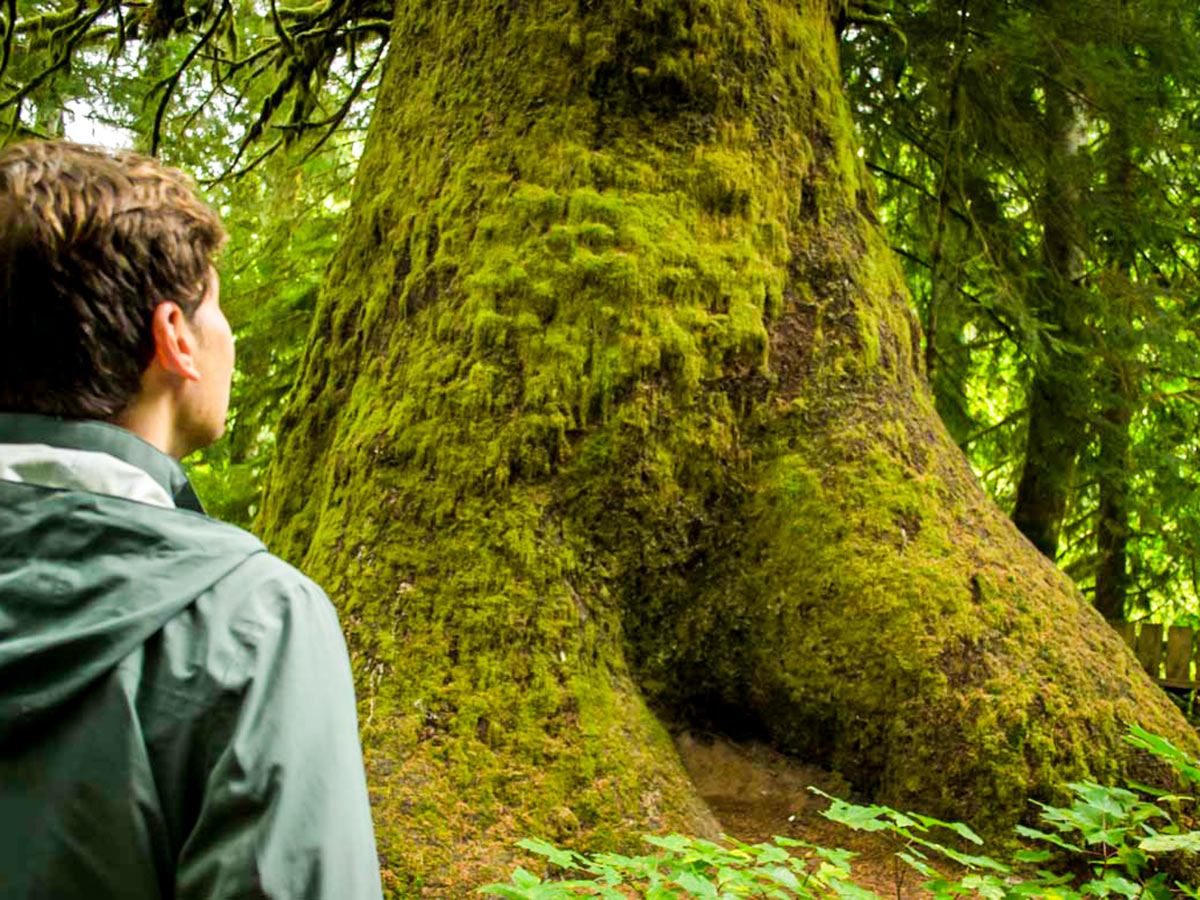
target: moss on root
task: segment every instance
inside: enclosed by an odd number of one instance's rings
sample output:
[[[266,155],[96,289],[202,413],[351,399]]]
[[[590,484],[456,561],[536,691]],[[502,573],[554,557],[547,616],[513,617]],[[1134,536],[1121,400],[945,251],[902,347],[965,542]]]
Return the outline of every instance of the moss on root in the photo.
[[[899,273],[874,222],[840,82],[826,3],[743,0],[463,3],[398,4],[389,59],[342,250],[331,267],[264,500],[264,537],[327,586],[342,615],[354,660],[380,846],[391,896],[453,896],[506,866],[512,840],[533,832],[592,847],[617,845],[646,828],[712,829],[660,724],[690,722],[767,737],[783,749],[838,767],[859,785],[891,800],[1004,823],[1069,776],[1113,774],[1124,765],[1116,735],[1133,719],[1179,738],[1184,727],[1080,598],[981,494],[929,403]]]

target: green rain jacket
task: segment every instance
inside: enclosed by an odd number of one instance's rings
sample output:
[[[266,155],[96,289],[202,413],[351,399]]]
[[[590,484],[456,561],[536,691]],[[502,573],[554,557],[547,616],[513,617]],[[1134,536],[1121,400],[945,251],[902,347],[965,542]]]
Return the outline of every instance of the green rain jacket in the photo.
[[[0,414],[0,481],[0,898],[7,900],[318,900],[378,900],[381,893],[347,653],[333,608],[317,585],[272,555],[252,535],[205,516],[178,464],[127,431],[100,423]]]

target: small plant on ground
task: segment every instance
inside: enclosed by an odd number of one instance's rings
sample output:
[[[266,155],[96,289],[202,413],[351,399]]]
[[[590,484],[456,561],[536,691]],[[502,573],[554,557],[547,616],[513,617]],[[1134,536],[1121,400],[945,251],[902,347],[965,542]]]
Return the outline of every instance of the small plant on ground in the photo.
[[[552,866],[588,876],[576,879],[544,881],[521,867],[514,872],[510,884],[492,884],[480,889],[484,894],[522,900],[562,900],[579,897],[600,897],[609,900],[687,898],[766,897],[781,898],[838,896],[851,900],[867,900],[874,895],[852,883],[849,851],[823,848],[784,838],[774,838],[774,843],[746,844],[728,838],[726,845],[674,834],[666,837],[646,836],[643,840],[655,849],[644,856],[626,856],[610,853],[587,856],[537,840],[522,840],[518,845],[546,858]]]
[[[832,802],[823,815],[854,830],[886,833],[896,838],[896,859],[925,878],[923,887],[938,900],[965,897],[1004,900],[1033,897],[1074,900],[1123,897],[1132,900],[1163,900],[1180,896],[1200,899],[1200,889],[1172,874],[1185,868],[1178,861],[1200,850],[1200,833],[1187,827],[1196,807],[1195,797],[1131,783],[1128,789],[1084,782],[1068,785],[1074,800],[1065,808],[1038,803],[1043,828],[1016,827],[1023,846],[1004,860],[960,848],[984,843],[968,826],[877,805],[856,805],[816,791]],[[511,900],[568,900],[579,897],[656,900],[737,900],[741,898],[869,900],[877,895],[854,882],[851,852],[778,837],[771,842],[751,845],[727,838],[724,844],[677,835],[643,838],[653,850],[639,857],[607,853],[588,856],[535,839],[519,842],[522,847],[545,858],[556,875],[544,879],[519,867],[508,883],[485,885],[479,893]],[[1125,740],[1163,760],[1185,784],[1200,788],[1200,764],[1161,738],[1134,726]],[[957,865],[959,874],[952,876],[943,871],[946,860]]]

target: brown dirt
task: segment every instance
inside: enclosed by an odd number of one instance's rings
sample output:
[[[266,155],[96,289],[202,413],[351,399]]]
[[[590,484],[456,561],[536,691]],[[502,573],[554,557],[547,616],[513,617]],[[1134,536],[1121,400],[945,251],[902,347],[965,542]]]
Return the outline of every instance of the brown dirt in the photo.
[[[675,738],[682,760],[699,792],[717,818],[724,833],[747,843],[766,841],[777,835],[830,848],[840,848],[857,852],[852,864],[853,880],[887,900],[928,900],[932,895],[919,886],[924,879],[893,855],[900,845],[886,835],[853,831],[820,815],[829,802],[808,790],[810,785],[832,795],[853,800],[850,785],[840,775],[798,762],[759,742],[735,742],[719,737],[682,733]],[[947,866],[940,867],[948,874],[959,874]]]

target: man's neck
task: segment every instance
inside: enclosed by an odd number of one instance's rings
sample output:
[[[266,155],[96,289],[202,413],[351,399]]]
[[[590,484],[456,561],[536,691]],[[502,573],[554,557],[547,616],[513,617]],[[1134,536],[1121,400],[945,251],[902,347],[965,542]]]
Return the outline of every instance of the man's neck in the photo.
[[[188,452],[188,448],[177,446],[174,408],[169,396],[162,394],[148,396],[144,394],[138,396],[114,419],[112,423],[128,430],[164,453],[180,460]]]

